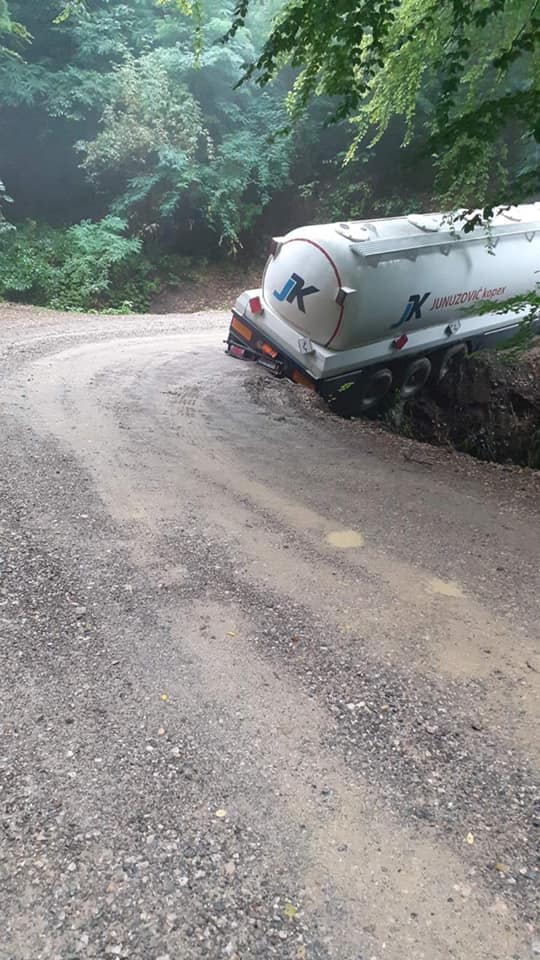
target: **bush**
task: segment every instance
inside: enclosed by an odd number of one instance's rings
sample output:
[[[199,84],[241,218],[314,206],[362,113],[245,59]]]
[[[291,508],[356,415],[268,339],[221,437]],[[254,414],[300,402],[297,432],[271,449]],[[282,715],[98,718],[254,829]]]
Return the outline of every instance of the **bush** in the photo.
[[[125,235],[126,222],[117,217],[107,217],[98,222],[84,221],[68,228],[55,228],[28,223],[0,236],[0,299],[14,300],[66,310],[115,310],[123,312],[147,309],[151,295],[156,287],[151,266],[143,254],[141,240]]]

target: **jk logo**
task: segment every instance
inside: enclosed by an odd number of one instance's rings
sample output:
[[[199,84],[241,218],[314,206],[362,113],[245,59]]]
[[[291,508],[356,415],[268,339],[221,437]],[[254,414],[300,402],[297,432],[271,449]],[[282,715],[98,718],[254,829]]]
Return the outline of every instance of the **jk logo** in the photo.
[[[411,295],[399,320],[390,327],[395,328],[412,319],[421,319],[421,308],[431,294],[427,292],[422,296],[418,294]]]
[[[306,287],[304,279],[296,273],[292,273],[291,277],[287,281],[280,292],[274,291],[274,297],[281,302],[286,301],[292,304],[296,299],[299,310],[305,313],[304,298],[320,291],[313,285]]]

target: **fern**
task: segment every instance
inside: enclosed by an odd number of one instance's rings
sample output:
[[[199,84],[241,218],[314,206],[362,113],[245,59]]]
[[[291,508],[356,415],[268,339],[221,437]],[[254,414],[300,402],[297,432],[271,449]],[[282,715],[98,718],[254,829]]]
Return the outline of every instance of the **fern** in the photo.
[[[155,284],[150,275],[152,271],[141,252],[141,239],[125,236],[126,222],[118,218],[109,216],[98,222],[84,221],[67,229],[54,229],[29,223],[10,233],[0,236],[0,299],[15,299],[53,307],[59,309],[83,310],[117,308],[128,300],[136,307],[145,308]]]

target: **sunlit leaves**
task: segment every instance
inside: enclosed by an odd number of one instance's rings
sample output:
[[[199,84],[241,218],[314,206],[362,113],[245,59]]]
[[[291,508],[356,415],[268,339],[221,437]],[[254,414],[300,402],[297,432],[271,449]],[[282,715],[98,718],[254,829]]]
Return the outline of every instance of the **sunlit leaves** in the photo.
[[[403,123],[405,144],[423,141],[425,152],[435,153],[442,186],[454,184],[453,197],[467,203],[475,192],[487,197],[497,192],[504,184],[501,176],[504,145],[510,134],[516,145],[540,142],[540,7],[527,0],[317,0],[287,0],[259,57],[252,60],[245,74],[264,85],[288,62],[299,69],[287,101],[292,118],[297,117],[312,98],[324,94],[334,99],[333,119],[348,118],[351,124],[350,160],[360,145],[377,142],[396,118]],[[517,196],[538,177],[538,168],[526,170],[526,177],[511,177],[506,189]],[[229,38],[246,22],[250,7],[249,0],[238,0]],[[517,165],[516,147],[507,162]]]

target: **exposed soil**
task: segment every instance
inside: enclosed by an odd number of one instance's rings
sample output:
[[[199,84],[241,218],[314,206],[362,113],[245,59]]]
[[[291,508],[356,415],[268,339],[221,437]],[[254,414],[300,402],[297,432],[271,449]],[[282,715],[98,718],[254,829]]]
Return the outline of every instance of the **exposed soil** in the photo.
[[[168,314],[187,313],[210,309],[229,309],[243,290],[260,287],[264,262],[253,263],[247,262],[243,264],[233,263],[212,264],[195,268],[192,276],[180,285],[163,289],[155,297],[151,305],[151,312],[155,314]]]
[[[402,406],[398,404],[387,418],[392,427],[411,437],[439,445],[448,445],[483,460],[514,463],[540,469],[540,348],[535,347],[509,363],[503,354],[477,354],[455,367],[440,384],[425,391],[416,399]]]

